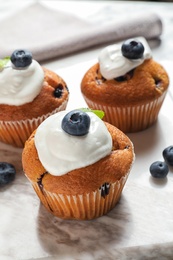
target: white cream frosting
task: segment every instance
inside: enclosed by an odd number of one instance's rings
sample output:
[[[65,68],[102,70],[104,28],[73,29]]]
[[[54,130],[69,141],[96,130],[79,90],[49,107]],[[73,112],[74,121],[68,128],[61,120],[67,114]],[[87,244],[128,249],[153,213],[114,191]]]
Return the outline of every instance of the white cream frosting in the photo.
[[[43,70],[37,61],[33,60],[32,61],[32,62],[28,67],[24,68],[17,68],[9,61],[0,73],[0,104],[14,105],[19,106],[17,105],[22,105],[29,102],[32,102],[37,95],[39,94],[42,87],[43,82],[44,78],[44,74]]]
[[[73,170],[90,165],[96,162],[107,155],[111,153],[112,147],[112,138],[105,125],[103,121],[97,116],[91,112],[87,112],[90,117],[90,126],[88,134],[81,136],[73,136],[66,133],[61,127],[61,123],[63,118],[67,113],[67,111],[61,111],[47,118],[37,129],[35,136],[35,145],[38,153],[39,159],[46,170],[51,174],[56,176],[60,176],[65,174]]]
[[[152,57],[151,50],[145,38],[141,37],[136,37],[138,38],[133,38],[133,40],[137,40],[141,42],[143,44],[144,48],[144,53],[142,58],[138,59],[129,59],[123,56],[121,50],[122,43],[111,45],[103,49],[100,54],[98,59],[100,67],[100,71],[103,77],[109,80],[117,77],[122,76],[131,70],[138,66],[144,62],[144,60],[149,59]]]

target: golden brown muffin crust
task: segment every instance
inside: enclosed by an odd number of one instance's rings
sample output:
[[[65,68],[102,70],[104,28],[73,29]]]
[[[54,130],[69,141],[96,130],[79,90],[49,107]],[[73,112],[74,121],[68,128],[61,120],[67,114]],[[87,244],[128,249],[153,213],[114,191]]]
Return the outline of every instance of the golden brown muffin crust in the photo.
[[[81,194],[89,192],[94,191],[100,187],[105,183],[113,183],[118,180],[129,172],[134,158],[133,145],[128,137],[123,133],[115,127],[107,123],[105,123],[112,137],[113,145],[111,154],[91,165],[78,169],[71,171],[66,174],[62,176],[54,176],[48,173],[39,160],[37,151],[35,145],[34,140],[34,136],[35,132],[33,133],[25,144],[22,156],[22,160],[24,172],[29,179],[33,182],[37,182],[44,191],[44,187],[48,191],[61,194],[73,195],[77,194]]]
[[[50,113],[60,106],[64,101],[68,100],[68,95],[69,95],[67,87],[65,82],[60,76],[49,70],[45,68],[43,68],[45,76],[44,77],[43,87],[42,87],[41,91],[37,97],[31,102],[19,106],[0,104],[0,120],[5,121],[15,121],[36,118],[46,114]],[[54,96],[54,90],[58,87],[63,90],[62,91],[62,96],[58,98]]]
[[[111,80],[107,80],[103,78],[99,71],[99,63],[96,64],[89,69],[84,76],[81,83],[81,91],[84,96],[95,102],[99,104],[112,106],[116,105],[120,106],[127,105],[132,105],[139,104],[141,101],[145,103],[146,102],[151,101],[160,96],[167,90],[169,84],[169,80],[168,75],[164,68],[160,64],[151,59],[143,61],[145,62],[125,75],[121,77]]]

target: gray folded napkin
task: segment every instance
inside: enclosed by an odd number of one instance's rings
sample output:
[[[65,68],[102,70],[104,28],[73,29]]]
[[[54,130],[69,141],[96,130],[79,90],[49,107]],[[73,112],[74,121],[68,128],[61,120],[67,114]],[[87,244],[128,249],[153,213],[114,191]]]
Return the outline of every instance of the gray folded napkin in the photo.
[[[147,39],[156,38],[160,36],[162,32],[162,23],[159,17],[155,14],[145,14],[133,15],[133,17],[124,20],[116,21],[99,25],[75,16],[71,14],[51,9],[39,3],[35,3],[18,11],[18,12],[0,21],[0,58],[11,55],[12,52],[16,49],[27,49],[31,51],[36,60],[41,61],[66,55],[92,47],[114,41],[119,41],[128,38],[138,36],[142,36]]]

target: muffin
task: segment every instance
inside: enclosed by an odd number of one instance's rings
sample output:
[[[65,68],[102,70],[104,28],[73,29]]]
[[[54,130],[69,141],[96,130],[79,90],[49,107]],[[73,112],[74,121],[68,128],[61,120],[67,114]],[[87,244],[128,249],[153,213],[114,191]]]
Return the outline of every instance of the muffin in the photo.
[[[11,57],[8,57],[0,61],[0,137],[0,141],[18,147],[23,147],[25,142],[43,120],[52,114],[65,109],[67,105],[69,94],[65,81],[58,75],[48,69],[41,66],[37,61],[32,58],[32,54],[26,50],[17,50],[12,53]]]
[[[98,59],[98,63],[94,64],[85,74],[81,83],[81,91],[84,98],[89,107],[93,109],[102,109],[105,113],[104,120],[112,124],[121,130],[126,133],[137,132],[145,129],[152,125],[157,119],[161,107],[168,89],[169,83],[169,78],[167,73],[163,67],[157,62],[152,59],[151,51],[146,41],[143,37],[137,37],[139,38],[129,39],[122,43],[109,46],[103,49],[100,54]]]
[[[116,205],[120,198],[124,186],[132,166],[134,159],[134,150],[133,145],[129,138],[121,131],[114,126],[101,120],[94,112],[85,112],[81,110],[73,110],[71,111],[62,111],[50,116],[35,130],[25,144],[22,155],[22,159],[23,169],[26,176],[31,183],[35,191],[43,204],[49,212],[58,217],[65,219],[74,219],[87,220],[99,217],[109,212]]]

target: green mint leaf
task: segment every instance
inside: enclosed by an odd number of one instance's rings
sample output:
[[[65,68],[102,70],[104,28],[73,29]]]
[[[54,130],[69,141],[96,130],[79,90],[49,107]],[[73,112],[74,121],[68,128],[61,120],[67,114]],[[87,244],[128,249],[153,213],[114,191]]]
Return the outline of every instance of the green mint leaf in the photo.
[[[95,114],[101,119],[103,118],[105,113],[101,110],[95,110],[88,108],[81,108],[78,110],[82,110],[84,112],[93,112]]]
[[[0,69],[3,69],[6,64],[7,64],[10,59],[10,57],[6,57],[2,59],[0,59]]]

